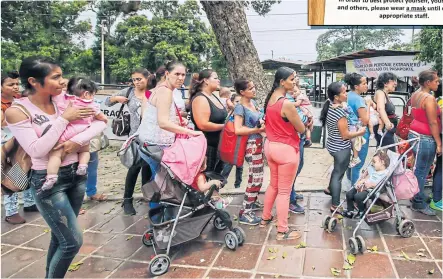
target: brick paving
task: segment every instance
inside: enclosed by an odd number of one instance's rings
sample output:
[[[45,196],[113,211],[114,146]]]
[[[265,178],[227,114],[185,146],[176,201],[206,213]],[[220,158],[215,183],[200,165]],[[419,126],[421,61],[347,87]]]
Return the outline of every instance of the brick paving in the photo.
[[[442,230],[441,214],[435,217],[428,217],[412,211],[403,203],[402,210],[408,218],[413,220],[417,228],[416,234],[408,239],[401,238],[396,233],[393,220],[371,227],[365,224],[359,232],[365,239],[368,247],[377,246],[377,252],[358,254],[352,270],[343,270],[343,265],[348,254],[347,243],[356,221],[344,220],[335,232],[329,233],[321,228],[322,219],[328,214],[331,199],[320,193],[305,193],[303,204],[307,209],[305,215],[290,215],[289,224],[302,233],[302,239],[284,242],[275,240],[276,230],[274,225],[266,228],[241,226],[246,234],[246,243],[234,252],[227,249],[223,243],[224,232],[214,230],[211,222],[199,238],[172,250],[171,257],[172,263],[168,273],[161,277],[166,278],[319,278],[332,277],[331,268],[340,270],[339,278],[442,278]],[[101,203],[87,201],[85,205],[87,212],[79,217],[80,226],[84,231],[84,244],[74,261],[83,263],[77,271],[67,273],[67,278],[149,278],[147,268],[153,253],[152,248],[145,247],[140,239],[148,224],[146,217],[148,207],[146,202],[138,201],[136,205],[137,216],[124,216],[120,206],[115,201]],[[42,278],[45,273],[46,256],[50,235],[44,221],[38,213],[20,213],[26,218],[27,224],[13,226],[1,220],[1,278]],[[232,216],[237,215],[243,196],[237,195],[228,209]],[[302,242],[306,243],[306,248],[296,248]],[[270,253],[270,249],[276,249],[277,253]],[[419,251],[423,251],[423,256],[417,255]],[[275,255],[276,259],[267,259]],[[431,269],[434,273],[428,274]],[[409,259],[405,259],[404,253]]]

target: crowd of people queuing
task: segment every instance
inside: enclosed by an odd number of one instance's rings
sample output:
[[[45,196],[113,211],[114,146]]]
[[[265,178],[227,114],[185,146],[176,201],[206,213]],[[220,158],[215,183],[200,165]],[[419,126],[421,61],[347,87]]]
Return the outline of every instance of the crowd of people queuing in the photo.
[[[297,239],[301,234],[288,226],[288,212],[304,213],[304,208],[296,202],[304,196],[295,192],[296,178],[303,167],[304,149],[312,144],[310,135],[313,125],[313,116],[309,100],[300,90],[297,72],[284,66],[276,71],[274,81],[262,108],[256,100],[256,89],[253,81],[241,78],[234,81],[235,95],[226,88],[220,88],[220,81],[215,71],[206,69],[192,76],[189,99],[185,101],[182,90],[187,70],[181,62],[170,62],[152,73],[145,69],[135,69],[131,74],[133,85],[106,99],[105,104],[110,107],[118,103],[127,105],[130,117],[130,135],[137,134],[139,141],[165,149],[172,145],[178,135],[205,136],[207,143],[206,157],[201,169],[218,173],[227,178],[233,167],[220,159],[218,147],[221,133],[227,119],[233,118],[236,135],[247,136],[245,159],[248,165],[248,178],[242,206],[239,212],[239,223],[263,227],[277,221],[277,240]],[[106,196],[97,192],[98,151],[90,149],[89,142],[101,134],[106,127],[108,121],[93,101],[97,86],[87,78],[75,77],[66,82],[59,65],[47,58],[31,57],[23,60],[19,72],[2,75],[1,84],[2,110],[2,140],[10,132],[31,158],[30,189],[23,191],[25,211],[39,211],[51,229],[51,240],[47,257],[46,278],[62,278],[82,244],[82,234],[77,220],[85,194],[91,199],[101,201],[106,200]],[[398,119],[389,94],[395,90],[397,79],[392,73],[382,73],[377,80],[377,91],[374,98],[362,98],[368,88],[365,76],[354,73],[346,75],[344,82],[332,82],[327,89],[327,100],[321,112],[320,120],[327,130],[327,149],[334,161],[330,182],[324,193],[332,197],[331,212],[339,205],[343,178],[346,173],[352,185],[359,183],[360,173],[367,156],[370,138],[375,138],[378,144],[385,146],[392,144]],[[437,103],[441,95],[441,85],[436,72],[424,71],[418,77],[419,89],[412,94],[412,112],[414,116],[409,137],[420,136],[420,145],[414,150],[416,163],[415,174],[419,180],[420,192],[412,199],[412,209],[431,216],[442,208],[441,161],[441,108]],[[125,214],[134,215],[133,195],[138,175],[141,171],[143,185],[153,179],[159,163],[148,157],[129,168],[126,177],[122,207]],[[3,195],[7,222],[17,224],[26,222],[17,212],[18,202],[17,193]],[[348,204],[357,203],[359,212],[350,207],[337,212],[351,218],[363,210],[361,204],[366,192],[348,191]],[[373,161],[376,171],[365,178],[368,185],[384,171],[390,160],[384,154],[377,154]],[[433,193],[429,204],[423,188],[435,156],[438,162],[434,172]],[[258,199],[263,183],[265,157],[270,169],[270,181],[262,204]],[[234,187],[241,187],[243,167],[237,166]],[[202,191],[207,190],[208,184],[197,175],[195,185]],[[19,77],[27,92],[27,96],[19,96]],[[262,216],[257,216],[257,210],[263,210]],[[276,216],[271,215],[275,204]],[[214,93],[220,89],[219,97]]]

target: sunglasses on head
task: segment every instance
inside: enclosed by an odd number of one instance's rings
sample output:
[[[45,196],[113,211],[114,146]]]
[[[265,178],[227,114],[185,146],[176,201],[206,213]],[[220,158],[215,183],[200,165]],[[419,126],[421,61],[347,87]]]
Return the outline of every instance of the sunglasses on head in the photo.
[[[133,78],[132,80],[133,82],[137,81],[141,81],[143,79],[141,78]]]

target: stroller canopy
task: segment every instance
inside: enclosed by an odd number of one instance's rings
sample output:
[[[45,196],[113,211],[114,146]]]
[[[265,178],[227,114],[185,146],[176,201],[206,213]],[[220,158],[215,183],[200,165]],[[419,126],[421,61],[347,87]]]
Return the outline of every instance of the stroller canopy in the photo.
[[[162,158],[162,162],[169,167],[176,177],[184,183],[190,185],[193,183],[196,176],[200,170],[206,153],[207,145],[206,137],[203,135],[195,137],[191,137],[187,139],[177,138],[175,143],[170,147],[165,149]]]

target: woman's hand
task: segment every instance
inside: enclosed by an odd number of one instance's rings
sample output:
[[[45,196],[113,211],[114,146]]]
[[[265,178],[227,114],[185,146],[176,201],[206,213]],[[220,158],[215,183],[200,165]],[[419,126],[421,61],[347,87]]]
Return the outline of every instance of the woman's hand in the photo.
[[[70,154],[78,151],[81,147],[81,145],[72,141],[66,141],[66,142],[59,144],[53,149],[57,150],[63,148],[65,154]]]
[[[366,132],[366,127],[360,127],[358,131],[357,132],[358,136],[363,136]]]
[[[438,156],[441,156],[442,154],[442,146],[440,145],[441,146],[437,146],[437,148],[436,152]]]
[[[203,135],[203,132],[202,131],[198,131],[190,130],[189,136],[193,136],[194,137],[198,136]]]
[[[117,102],[122,104],[126,104],[128,102],[128,98],[127,98],[123,96],[116,96],[112,97],[114,102]]]
[[[394,128],[394,124],[390,122],[387,124],[385,124],[385,128],[388,130],[392,130]]]
[[[70,122],[73,121],[89,117],[94,115],[94,110],[90,108],[76,108],[72,107],[72,103],[69,103],[69,105],[61,116],[65,119]]]

